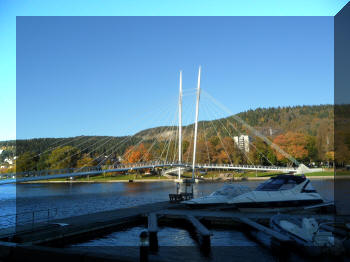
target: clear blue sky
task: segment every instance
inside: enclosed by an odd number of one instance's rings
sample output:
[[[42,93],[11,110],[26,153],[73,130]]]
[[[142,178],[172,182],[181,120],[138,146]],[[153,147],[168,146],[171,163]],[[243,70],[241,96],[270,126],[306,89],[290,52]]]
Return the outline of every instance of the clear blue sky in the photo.
[[[257,107],[329,103],[333,102],[333,17],[347,1],[290,1],[251,1],[248,5],[238,1],[216,1],[214,6],[211,1],[106,1],[98,4],[94,1],[38,1],[0,1],[0,78],[2,118],[0,125],[0,140],[13,139],[16,135],[16,102],[17,106],[17,138],[74,136],[82,134],[111,135],[131,134],[138,131],[138,126],[128,127],[131,116],[150,107],[164,106],[167,101],[175,102],[178,88],[178,69],[184,70],[184,88],[195,87],[197,68],[200,63],[203,67],[202,87],[235,112]],[[16,16],[71,15],[147,15],[273,15],[330,16],[326,17],[272,17],[198,18],[111,18],[107,17],[63,18],[19,18],[17,25],[17,58],[16,53]],[[149,119],[140,128],[159,124]],[[16,95],[16,57],[17,61],[17,100]]]

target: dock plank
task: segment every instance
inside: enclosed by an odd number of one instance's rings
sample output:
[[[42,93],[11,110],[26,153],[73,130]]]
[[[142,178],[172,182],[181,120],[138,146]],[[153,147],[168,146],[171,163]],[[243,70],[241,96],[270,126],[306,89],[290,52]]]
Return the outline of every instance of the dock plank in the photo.
[[[191,215],[187,215],[186,218],[193,226],[198,233],[203,236],[208,236],[212,235],[210,231],[197,219],[193,216]]]
[[[276,231],[266,227],[260,224],[255,222],[252,220],[248,218],[243,218],[243,217],[239,220],[246,224],[255,229],[271,236],[277,239],[282,242],[288,242],[292,241],[290,238]]]

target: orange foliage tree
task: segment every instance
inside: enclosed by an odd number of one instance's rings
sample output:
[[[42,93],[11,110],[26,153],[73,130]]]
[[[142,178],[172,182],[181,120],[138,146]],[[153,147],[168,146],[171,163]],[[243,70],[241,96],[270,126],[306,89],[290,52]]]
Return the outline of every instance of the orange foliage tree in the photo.
[[[285,133],[287,134],[282,134],[275,137],[276,138],[272,141],[276,144],[283,150],[295,158],[299,160],[302,160],[308,156],[307,143],[308,143],[307,136],[301,133],[289,132]],[[280,152],[276,151],[277,160],[280,161],[287,161],[286,157],[282,154]]]
[[[150,161],[151,159],[151,155],[146,148],[143,143],[137,146],[132,146],[127,149],[124,162],[127,163],[133,163]]]

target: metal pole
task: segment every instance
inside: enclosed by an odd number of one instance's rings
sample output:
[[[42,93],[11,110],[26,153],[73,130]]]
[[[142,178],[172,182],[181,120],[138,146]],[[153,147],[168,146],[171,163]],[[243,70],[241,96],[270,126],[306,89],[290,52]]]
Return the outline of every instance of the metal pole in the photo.
[[[182,161],[182,71],[180,71],[180,78],[179,95],[179,139],[178,144],[179,142],[179,154],[178,159],[180,164]],[[178,179],[182,178],[181,177],[181,167],[179,167],[178,174]]]
[[[198,124],[198,118],[199,108],[200,90],[200,81],[201,71],[201,67],[199,67],[198,79],[197,94],[196,107],[195,124],[194,144],[193,156],[192,171],[192,177],[193,181],[195,177],[195,169],[196,151],[197,134]]]

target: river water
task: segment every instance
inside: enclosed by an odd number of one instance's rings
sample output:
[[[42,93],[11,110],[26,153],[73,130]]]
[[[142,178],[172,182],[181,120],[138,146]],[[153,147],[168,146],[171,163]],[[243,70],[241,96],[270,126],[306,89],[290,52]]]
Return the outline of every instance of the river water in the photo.
[[[105,183],[49,183],[15,184],[3,185],[0,188],[0,228],[10,226],[14,221],[13,216],[7,215],[16,213],[25,216],[31,216],[31,212],[41,210],[42,214],[37,211],[38,220],[42,216],[47,216],[47,209],[57,209],[57,213],[51,210],[50,216],[54,216],[54,218],[62,218],[108,210],[129,207],[149,203],[168,200],[168,193],[176,193],[176,187],[174,182],[170,181],[161,181],[163,182]],[[334,194],[334,180],[322,179],[320,180],[312,180],[312,184],[325,200],[333,200]],[[213,183],[198,183],[194,185],[194,197],[207,195],[221,187],[225,183],[221,182],[215,182]],[[240,181],[235,183],[245,185],[253,189],[263,181]],[[350,180],[346,180],[349,184]]]
[[[55,218],[62,218],[103,211],[140,205],[155,202],[168,200],[168,193],[176,193],[176,183],[169,181],[158,182],[128,183],[123,182],[109,183],[36,183],[12,185],[12,184],[0,186],[0,229],[14,225],[15,221],[13,214],[24,214],[23,219],[28,215],[30,220],[32,211],[43,210],[43,220],[47,214],[47,209],[57,209],[57,213],[49,213]],[[239,258],[246,258],[250,255],[254,257],[258,256],[264,259],[260,261],[276,261],[276,259],[267,249],[263,248],[242,231],[228,229],[210,228],[212,233],[211,246],[219,248],[231,248],[220,251],[214,248],[216,259],[222,255],[231,252]],[[96,247],[96,251],[108,254],[117,250],[109,247],[123,246],[123,248],[134,247],[138,245],[140,232],[146,229],[141,225],[115,232],[93,239],[86,240],[82,243],[76,243],[66,247],[72,249],[91,250],[92,247]],[[197,244],[188,231],[180,227],[161,227],[158,234],[160,250],[168,255],[166,248],[179,247],[197,247],[192,249],[202,260]],[[334,179],[312,179],[312,185],[326,201],[334,201]],[[194,185],[194,197],[207,195],[220,188],[225,183],[219,182],[198,183]],[[264,181],[240,181],[234,183],[245,185],[253,189]],[[188,248],[178,253],[178,249],[170,249],[170,253],[177,250],[176,256],[182,257],[185,261],[188,257]],[[350,186],[350,179],[345,179],[341,184],[347,195]],[[303,261],[298,256],[292,261]]]

